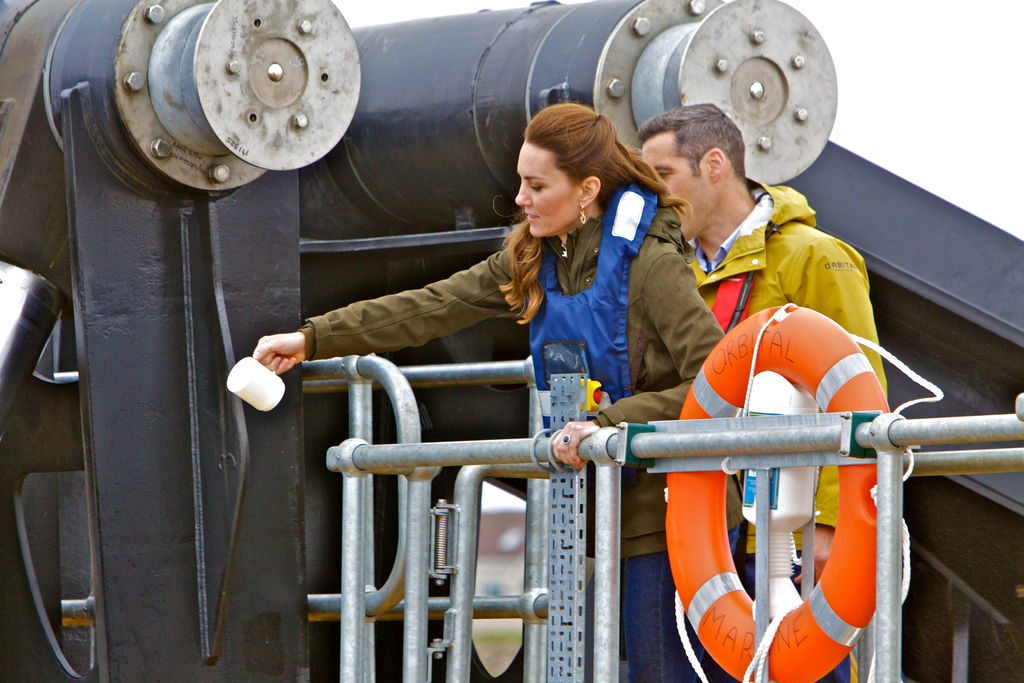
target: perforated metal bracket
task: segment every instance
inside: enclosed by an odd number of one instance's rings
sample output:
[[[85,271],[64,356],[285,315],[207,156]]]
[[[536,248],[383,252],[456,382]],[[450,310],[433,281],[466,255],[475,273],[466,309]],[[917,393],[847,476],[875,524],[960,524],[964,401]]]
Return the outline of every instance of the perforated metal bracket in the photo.
[[[550,474],[550,496],[548,652],[548,681],[552,683],[575,683],[584,679],[585,608],[586,507],[587,470],[570,469]],[[550,427],[556,431],[570,421],[582,419],[581,406],[586,376],[582,374],[552,375],[550,382],[551,410]]]

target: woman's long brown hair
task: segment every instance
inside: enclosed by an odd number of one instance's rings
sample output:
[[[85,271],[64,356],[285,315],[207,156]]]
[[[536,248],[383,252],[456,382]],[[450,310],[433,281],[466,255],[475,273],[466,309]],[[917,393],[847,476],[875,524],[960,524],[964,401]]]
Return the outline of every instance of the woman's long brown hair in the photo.
[[[596,201],[603,213],[612,194],[619,188],[634,182],[656,192],[659,206],[672,206],[683,212],[688,205],[685,201],[670,196],[667,188],[653,168],[641,158],[639,152],[629,149],[619,141],[612,120],[584,105],[573,103],[562,103],[545,107],[529,122],[524,141],[553,153],[558,167],[575,183],[593,175],[602,182]],[[530,234],[528,222],[523,222],[516,226],[506,240],[504,247],[508,252],[512,275],[511,282],[500,287],[510,308],[520,316],[519,324],[527,324],[537,313],[543,299],[543,290],[537,278],[542,260],[543,240]]]

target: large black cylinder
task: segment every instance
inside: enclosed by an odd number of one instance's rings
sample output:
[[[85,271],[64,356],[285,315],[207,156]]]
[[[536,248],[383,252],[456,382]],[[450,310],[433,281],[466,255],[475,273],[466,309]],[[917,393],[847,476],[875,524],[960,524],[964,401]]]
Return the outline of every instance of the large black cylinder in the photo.
[[[515,165],[524,127],[534,112],[550,103],[570,100],[593,105],[603,86],[597,80],[611,42],[632,10],[643,3],[636,0],[604,0],[583,4],[537,3],[524,10],[488,11],[355,30],[362,68],[362,87],[354,119],[341,143],[320,166],[305,170],[304,203],[309,212],[320,213],[327,206],[334,207],[320,220],[303,221],[304,236],[321,238],[367,236],[409,231],[453,229],[457,224],[483,226],[509,223],[514,213]]]
[[[586,103],[612,119],[625,143],[638,146],[637,126],[648,117],[684,103],[712,102],[728,113],[740,125],[748,149],[747,168],[753,178],[772,183],[788,180],[810,164],[826,142],[835,115],[836,83],[831,58],[815,28],[798,12],[776,0],[692,0],[597,0],[583,4],[537,3],[525,9],[436,18],[356,30],[363,84],[353,121],[343,141],[321,165],[305,172],[303,235],[322,239],[362,237],[509,223],[514,216],[515,164],[525,125],[538,110],[557,101]]]

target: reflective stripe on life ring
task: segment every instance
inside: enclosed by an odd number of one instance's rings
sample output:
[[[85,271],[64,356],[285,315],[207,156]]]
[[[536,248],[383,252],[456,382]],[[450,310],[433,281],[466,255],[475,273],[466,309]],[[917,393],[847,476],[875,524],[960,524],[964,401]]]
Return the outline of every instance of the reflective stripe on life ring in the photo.
[[[841,662],[873,615],[875,590],[875,507],[870,494],[876,475],[875,465],[847,465],[839,468],[840,502],[836,531],[828,563],[810,598],[783,619],[769,653],[769,678],[780,683],[814,682]],[[723,471],[668,473],[668,501],[666,529],[671,567],[677,591],[702,644],[728,673],[740,680],[755,652],[752,600],[739,584],[725,527],[727,475]],[[825,412],[888,410],[884,392],[866,357],[849,335],[836,323],[817,312],[789,304],[784,318],[771,322],[763,334],[758,352],[756,371],[772,370],[815,396],[820,408]],[[771,308],[755,314],[730,331],[708,356],[683,405],[680,420],[734,416],[743,405],[757,333],[779,308]]]

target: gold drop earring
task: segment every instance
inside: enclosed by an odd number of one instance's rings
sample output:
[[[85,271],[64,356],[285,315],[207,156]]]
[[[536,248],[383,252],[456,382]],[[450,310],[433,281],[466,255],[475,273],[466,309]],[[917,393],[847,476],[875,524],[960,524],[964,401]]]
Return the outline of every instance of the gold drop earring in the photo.
[[[585,209],[584,205],[581,205],[579,217],[580,221],[581,224],[585,224],[587,221],[587,219],[584,208]]]

